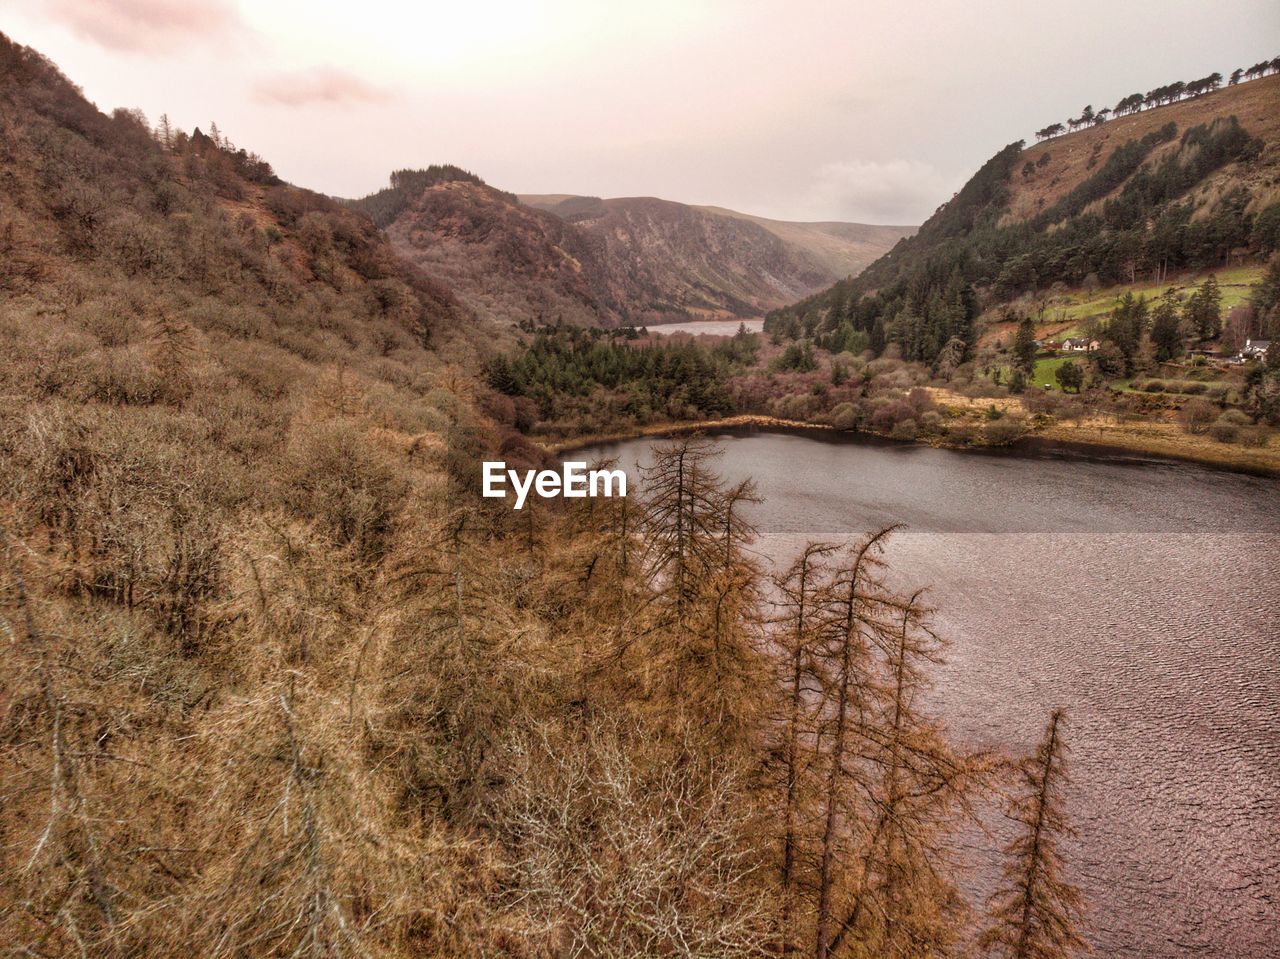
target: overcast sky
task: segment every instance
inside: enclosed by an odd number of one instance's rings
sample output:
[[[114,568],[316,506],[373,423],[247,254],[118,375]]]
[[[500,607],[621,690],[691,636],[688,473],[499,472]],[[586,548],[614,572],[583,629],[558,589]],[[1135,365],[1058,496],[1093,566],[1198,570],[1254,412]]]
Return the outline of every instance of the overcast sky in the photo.
[[[0,0],[0,30],[50,56],[99,108],[139,107],[154,121],[164,111],[184,130],[213,120],[236,144],[260,153],[291,182],[340,196],[363,195],[384,185],[390,169],[448,162],[470,168],[495,186],[519,192],[567,192],[609,196],[651,195],[789,219],[842,219],[879,223],[919,223],[998,148],[1091,105],[1111,105],[1123,95],[1280,55],[1280,5],[1273,0],[1074,0],[1070,3],[765,0],[363,0],[357,3],[319,0]]]

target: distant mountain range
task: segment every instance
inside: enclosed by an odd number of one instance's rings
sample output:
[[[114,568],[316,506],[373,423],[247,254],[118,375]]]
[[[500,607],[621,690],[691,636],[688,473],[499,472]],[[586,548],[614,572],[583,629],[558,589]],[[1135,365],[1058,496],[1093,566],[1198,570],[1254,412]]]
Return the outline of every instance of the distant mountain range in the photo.
[[[385,229],[398,253],[444,283],[482,318],[503,325],[524,321],[604,325],[665,323],[695,318],[756,316],[810,294],[857,272],[914,230],[910,227],[775,221],[712,207],[699,207],[653,198],[604,199],[572,195],[515,195],[491,187],[475,175],[453,166],[439,166],[417,171],[396,171],[386,189],[351,203]]]
[[[649,197],[611,198],[553,194],[520,194],[519,199],[527,205],[550,212],[601,239],[613,260],[627,265],[688,310],[749,316],[794,300],[839,279],[856,274],[917,229],[911,226],[891,226],[838,222],[795,222],[772,220],[719,207],[690,205]]]

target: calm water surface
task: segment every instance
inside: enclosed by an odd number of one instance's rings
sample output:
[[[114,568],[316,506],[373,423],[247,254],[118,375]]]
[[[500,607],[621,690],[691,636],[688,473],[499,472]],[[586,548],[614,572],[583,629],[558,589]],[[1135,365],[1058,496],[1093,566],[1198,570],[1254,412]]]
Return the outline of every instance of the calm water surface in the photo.
[[[1065,455],[987,455],[780,434],[724,435],[720,471],[731,480],[752,476],[765,500],[752,517],[762,533],[755,549],[781,565],[807,540],[852,537],[894,521],[907,524],[888,551],[902,586],[929,585],[941,632],[951,641],[949,662],[938,670],[933,702],[961,744],[1021,752],[1035,745],[1051,707],[1067,707],[1072,757],[1071,811],[1079,837],[1066,846],[1072,872],[1090,898],[1090,938],[1099,956],[1280,957],[1280,482],[1171,463],[1138,463]],[[974,870],[970,890],[980,903],[989,891],[1004,824],[993,816],[994,839],[976,832],[964,841]],[[650,439],[575,451],[570,458],[617,457],[628,470],[648,459]]]
[[[731,336],[737,333],[741,325],[745,325],[749,332],[761,332],[763,328],[763,318],[748,319],[708,320],[656,325],[648,327],[650,333],[665,335],[676,333],[685,333],[693,335],[701,334]]]

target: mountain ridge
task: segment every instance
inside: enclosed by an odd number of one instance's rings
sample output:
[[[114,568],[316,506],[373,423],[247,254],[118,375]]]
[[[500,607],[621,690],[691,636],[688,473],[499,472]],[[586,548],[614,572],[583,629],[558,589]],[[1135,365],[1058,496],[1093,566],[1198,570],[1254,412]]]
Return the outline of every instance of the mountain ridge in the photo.
[[[750,276],[753,264],[746,264],[736,295],[754,305],[768,305],[775,293],[785,296],[794,290],[811,292],[824,284],[817,278],[825,275],[829,282],[857,273],[902,238],[914,232],[914,226],[865,224],[841,221],[783,221],[712,205],[688,204],[651,196],[601,198],[574,194],[517,194],[522,203],[554,213],[567,221],[582,226],[611,242],[620,256],[645,253],[644,246],[671,228],[671,213],[688,219],[699,215],[712,218],[703,225],[711,233],[732,235],[732,226],[714,230],[711,225],[731,221],[752,226],[740,227],[749,237],[756,226],[784,244],[774,251],[773,271],[759,270],[755,277]],[[678,264],[653,264],[650,259],[646,265],[672,271]],[[754,240],[764,248],[771,242],[758,233]],[[643,222],[664,211],[667,215],[653,222]]]

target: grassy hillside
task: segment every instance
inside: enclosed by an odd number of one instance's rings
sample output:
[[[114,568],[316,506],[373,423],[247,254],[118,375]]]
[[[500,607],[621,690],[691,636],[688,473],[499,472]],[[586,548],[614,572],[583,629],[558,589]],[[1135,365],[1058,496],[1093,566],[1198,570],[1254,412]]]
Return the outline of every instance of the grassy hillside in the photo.
[[[1026,149],[1018,142],[1002,149],[914,235],[858,276],[769,316],[765,328],[794,335],[807,332],[863,334],[877,352],[893,341],[907,359],[934,363],[943,352],[968,354],[978,336],[981,315],[1019,298],[1142,284],[1159,288],[1180,273],[1262,262],[1280,245],[1280,207],[1275,194],[1280,165],[1280,77],[1268,77],[1167,106],[1124,117]]]
[[[1059,201],[1096,169],[1100,159],[1116,146],[1154,133],[1172,119],[1182,131],[1224,116],[1235,115],[1246,130],[1269,145],[1280,143],[1280,73],[1216,91],[1170,105],[1113,118],[1104,123],[1027,147],[1014,164],[1020,170],[1030,162],[1036,171],[1029,176],[1016,175],[1010,179],[1006,222],[1026,221]],[[1212,181],[1211,189],[1202,189],[1194,195],[1202,207],[1239,186],[1248,190],[1254,212],[1280,199],[1280,152],[1266,150],[1259,163],[1226,172]],[[1170,144],[1162,148],[1166,153],[1176,149]],[[1158,160],[1162,154],[1156,151],[1150,160]]]
[[[1264,266],[1252,264],[1214,269],[1185,271],[1169,277],[1160,283],[1151,280],[1119,284],[1093,290],[1080,288],[1062,290],[1044,297],[1015,301],[1013,315],[1028,313],[1034,317],[1037,339],[1056,340],[1083,335],[1085,326],[1090,320],[1103,325],[1126,294],[1153,300],[1171,291],[1174,297],[1183,302],[1209,275],[1215,278],[1221,291],[1221,309],[1225,315],[1237,307],[1247,305],[1266,272]],[[1017,324],[1001,306],[988,311],[978,319],[979,344],[1010,343]]]

